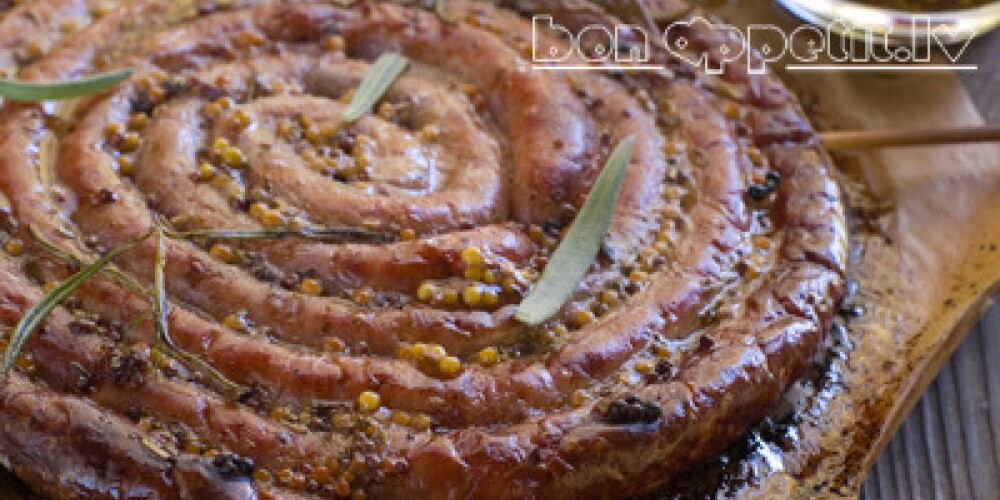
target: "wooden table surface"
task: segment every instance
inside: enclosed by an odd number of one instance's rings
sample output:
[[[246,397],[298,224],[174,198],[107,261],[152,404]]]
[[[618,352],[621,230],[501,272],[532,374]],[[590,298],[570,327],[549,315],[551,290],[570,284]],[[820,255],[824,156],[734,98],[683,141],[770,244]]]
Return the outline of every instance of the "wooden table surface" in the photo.
[[[867,478],[861,496],[865,500],[1000,500],[1000,300],[985,315],[940,374],[900,429]],[[966,62],[979,64],[979,70],[962,77],[984,119],[1000,125],[1000,31],[994,33],[975,42],[969,49]]]

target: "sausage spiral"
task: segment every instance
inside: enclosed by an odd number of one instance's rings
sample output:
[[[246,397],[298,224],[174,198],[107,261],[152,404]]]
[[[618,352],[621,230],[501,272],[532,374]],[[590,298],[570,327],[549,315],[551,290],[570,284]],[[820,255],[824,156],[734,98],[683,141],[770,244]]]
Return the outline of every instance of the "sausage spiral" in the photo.
[[[351,498],[502,499],[622,498],[650,493],[678,472],[716,452],[762,415],[806,365],[843,288],[847,242],[843,208],[830,165],[791,94],[772,77],[753,75],[734,65],[721,77],[702,74],[666,52],[653,54],[664,70],[653,73],[539,71],[531,65],[532,24],[517,11],[483,2],[448,2],[448,20],[416,6],[366,0],[347,5],[273,0],[39,0],[6,6],[0,24],[0,69],[25,81],[58,81],[122,66],[135,69],[133,78],[108,92],[58,104],[6,103],[0,116],[0,191],[3,195],[5,253],[0,256],[0,324],[11,329],[49,283],[66,278],[75,266],[41,242],[87,262],[163,223],[177,233],[339,230],[340,240],[178,237],[167,241],[166,283],[174,342],[244,389],[234,400],[194,370],[156,351],[148,298],[114,279],[91,279],[31,338],[0,393],[0,454],[29,485],[55,498]],[[635,135],[635,149],[602,253],[567,305],[549,322],[533,328],[514,321],[513,311],[537,278],[616,143]],[[369,116],[345,123],[341,113],[375,58],[388,51],[404,54],[411,63]],[[151,238],[116,260],[117,270],[151,286],[157,242]],[[538,0],[513,7],[552,10],[566,26],[615,18],[589,7]],[[709,27],[691,27],[692,49],[732,43]]]

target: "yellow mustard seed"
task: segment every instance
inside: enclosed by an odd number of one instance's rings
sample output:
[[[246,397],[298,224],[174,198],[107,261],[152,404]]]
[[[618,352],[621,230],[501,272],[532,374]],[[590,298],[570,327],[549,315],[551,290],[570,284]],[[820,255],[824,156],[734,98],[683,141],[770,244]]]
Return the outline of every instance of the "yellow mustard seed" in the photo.
[[[596,319],[594,313],[587,309],[576,309],[572,314],[572,319],[574,323],[579,327],[585,326],[591,323]]]
[[[444,305],[449,306],[454,306],[458,304],[460,299],[459,296],[458,291],[452,288],[444,288],[442,295],[442,301]]]
[[[487,269],[482,272],[482,276],[481,278],[484,283],[492,285],[498,283],[500,279],[499,274],[493,270]]]
[[[236,41],[238,45],[245,47],[251,47],[255,46],[258,47],[264,45],[265,41],[264,37],[258,33],[251,31],[244,31],[237,35]]]
[[[134,132],[127,132],[121,139],[119,143],[119,150],[126,153],[131,153],[137,151],[141,144],[141,140],[138,134]]]
[[[229,264],[235,263],[238,260],[236,252],[229,246],[221,243],[217,243],[212,245],[209,252],[216,259]]]
[[[270,473],[266,470],[262,468],[257,468],[254,472],[253,477],[256,482],[266,484],[271,483],[273,479]]]
[[[230,314],[225,317],[223,322],[226,326],[235,330],[244,331],[248,326],[245,320],[241,314],[237,314],[233,313],[235,314]]]
[[[426,415],[422,414],[418,414],[411,417],[411,426],[415,429],[420,430],[424,430],[428,429],[431,425],[431,419]]]
[[[416,354],[414,351],[413,346],[405,344],[401,344],[398,350],[398,357],[403,360],[413,361],[416,360]]]
[[[291,218],[288,224],[291,229],[296,230],[302,230],[308,227],[309,224],[307,219],[301,216],[296,216]]]
[[[221,155],[224,150],[230,146],[229,142],[226,138],[222,137],[218,137],[213,141],[211,149],[213,153]]]
[[[312,295],[316,296],[322,294],[323,290],[323,286],[319,280],[312,278],[305,278],[300,282],[299,287],[299,291],[305,294]]]
[[[112,122],[107,125],[104,130],[105,136],[107,138],[112,138],[116,137],[123,132],[123,128],[121,123],[116,122]]]
[[[684,148],[683,143],[676,141],[669,140],[665,142],[664,148],[664,152],[669,155],[677,155],[683,152]]]
[[[674,219],[683,215],[683,213],[679,205],[675,203],[671,203],[664,206],[661,210],[662,216],[666,219]]]
[[[416,233],[413,229],[405,228],[400,231],[400,239],[403,241],[412,241],[416,239]]]
[[[740,110],[739,106],[735,103],[728,100],[723,106],[723,113],[727,119],[734,119],[738,118],[740,114]]]
[[[362,288],[352,290],[351,295],[352,301],[359,305],[368,305],[372,300],[372,292],[368,289]]]
[[[323,41],[323,48],[329,51],[339,51],[345,48],[345,41],[343,37],[338,35],[332,35],[327,37]]]
[[[339,131],[336,124],[327,122],[320,125],[319,128],[319,133],[322,140],[327,142],[333,140]]]
[[[4,245],[4,250],[9,254],[16,257],[23,254],[24,247],[23,242],[19,239],[15,238],[11,238],[6,241]]]
[[[654,368],[654,364],[650,360],[646,359],[640,359],[635,362],[635,369],[639,374],[647,375],[653,372]]]
[[[235,168],[243,166],[246,162],[246,158],[240,149],[230,146],[223,149],[221,156],[222,161],[229,167]]]
[[[616,377],[617,381],[620,383],[628,385],[633,385],[639,382],[639,376],[635,372],[629,371],[623,371],[618,373]]]
[[[234,105],[234,101],[228,96],[223,96],[218,98],[215,102],[219,105],[221,109],[227,110],[232,108]],[[228,81],[224,75],[220,75],[220,78],[222,78],[222,82],[224,85]]]
[[[436,344],[432,344],[427,346],[425,353],[425,358],[432,360],[437,361],[447,356],[447,353],[443,346]]]
[[[199,166],[199,176],[202,181],[206,181],[210,180],[215,177],[217,173],[217,169],[211,164],[206,162],[202,162]]]
[[[242,130],[246,128],[250,125],[251,119],[249,115],[242,109],[237,109],[233,114],[230,119],[230,124],[233,128],[238,130]]]
[[[471,285],[464,288],[462,294],[462,298],[465,303],[470,306],[475,306],[479,305],[482,299],[482,290],[479,286],[475,285]]]
[[[528,229],[528,235],[531,240],[536,243],[541,243],[545,240],[545,235],[543,230],[541,226],[535,225],[531,225]]]
[[[495,289],[491,288],[486,288],[482,293],[482,301],[484,305],[488,306],[492,306],[496,305],[499,301],[499,295]]]
[[[478,266],[470,266],[465,268],[463,275],[466,279],[473,281],[478,281],[482,279],[483,275],[483,268]]]
[[[453,356],[446,356],[439,359],[438,367],[443,374],[450,376],[454,375],[460,372],[462,368],[462,364],[458,358]]]
[[[761,250],[765,250],[770,249],[772,244],[772,240],[766,236],[760,235],[755,235],[751,237],[751,242],[755,248]]]
[[[400,411],[393,411],[390,416],[390,421],[397,425],[404,426],[408,426],[411,420],[409,415],[404,412]]]
[[[437,292],[437,288],[433,283],[426,282],[421,284],[417,291],[417,297],[419,301],[426,302],[431,302],[434,298]]]
[[[441,131],[440,127],[434,124],[429,124],[422,127],[421,131],[421,135],[424,140],[431,142],[435,141],[439,139],[441,135]]]
[[[371,413],[377,410],[380,406],[380,398],[377,393],[370,391],[364,391],[357,397],[357,404],[360,411],[367,413]]]
[[[638,270],[633,270],[629,275],[630,280],[636,283],[643,283],[649,280],[649,274],[646,272]]]
[[[118,172],[122,175],[126,176],[130,175],[134,172],[135,162],[131,157],[127,156],[119,156],[117,159]]]
[[[147,116],[142,113],[134,113],[130,116],[129,123],[129,128],[134,131],[137,131],[141,129],[146,125],[147,121]]]
[[[344,352],[346,348],[346,344],[340,338],[334,337],[330,337],[325,339],[322,346],[322,351],[329,353],[339,353]]]
[[[288,407],[281,405],[273,407],[269,413],[269,415],[272,419],[281,421],[285,421],[289,419],[291,415],[291,413]]]
[[[411,350],[413,358],[413,360],[419,361],[425,359],[427,355],[429,349],[427,345],[423,343],[416,343],[411,346]]]
[[[269,208],[267,205],[261,202],[256,202],[251,204],[248,210],[249,215],[256,220],[261,221],[265,213]]]
[[[277,210],[268,208],[261,214],[260,222],[267,227],[278,227],[284,224],[285,220],[282,214]]]
[[[396,107],[392,103],[388,102],[382,102],[378,108],[378,115],[387,120],[392,120],[396,115]]]
[[[478,356],[479,363],[485,366],[494,365],[498,360],[499,355],[498,350],[494,347],[486,347],[479,351]]]

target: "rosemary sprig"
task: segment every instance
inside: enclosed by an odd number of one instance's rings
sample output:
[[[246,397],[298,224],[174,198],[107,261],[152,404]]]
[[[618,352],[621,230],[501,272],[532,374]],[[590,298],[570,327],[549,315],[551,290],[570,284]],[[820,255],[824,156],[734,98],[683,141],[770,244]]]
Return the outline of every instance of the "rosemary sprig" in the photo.
[[[608,230],[635,142],[635,136],[629,136],[618,145],[607,161],[591,190],[581,210],[571,225],[564,239],[552,255],[539,281],[515,312],[515,319],[529,325],[538,325],[549,319],[559,311],[578,286],[596,257]]]
[[[354,229],[340,228],[326,228],[320,229],[304,228],[299,230],[289,229],[247,230],[205,230],[175,231],[169,230],[165,233],[169,238],[184,240],[248,240],[271,239],[297,239],[327,241],[342,241],[347,240],[373,242],[387,242],[391,239],[388,235],[381,233]]]
[[[12,100],[37,102],[38,101],[68,99],[81,97],[106,90],[115,86],[131,77],[132,69],[123,69],[115,71],[69,81],[40,83],[41,82],[24,82],[5,79],[0,79],[0,97],[4,97]]]
[[[408,65],[408,59],[399,53],[384,53],[374,62],[366,73],[359,87],[355,92],[351,103],[343,110],[342,117],[346,122],[352,122],[371,112],[372,109]]]
[[[27,340],[50,313],[80,287],[85,281],[105,268],[111,261],[145,241],[152,233],[151,231],[130,242],[107,253],[92,264],[88,265],[44,295],[20,320],[14,331],[4,356],[2,367],[0,367],[0,380],[4,379],[14,364],[17,357]]]
[[[234,397],[244,392],[242,387],[230,380],[203,360],[196,356],[183,350],[176,345],[170,333],[169,326],[169,307],[166,300],[165,269],[167,261],[167,251],[166,246],[167,236],[163,228],[158,226],[155,230],[157,237],[157,249],[155,257],[153,310],[155,319],[156,342],[154,348],[167,355],[173,357],[190,370],[200,374],[223,391],[228,393]]]
[[[29,232],[42,248],[56,257],[72,264],[78,269],[84,267],[88,264],[76,256],[68,252],[61,249],[47,239],[33,226],[29,226]],[[151,297],[152,293],[130,276],[121,272],[114,264],[110,263],[99,271],[100,274],[125,287],[139,294]]]

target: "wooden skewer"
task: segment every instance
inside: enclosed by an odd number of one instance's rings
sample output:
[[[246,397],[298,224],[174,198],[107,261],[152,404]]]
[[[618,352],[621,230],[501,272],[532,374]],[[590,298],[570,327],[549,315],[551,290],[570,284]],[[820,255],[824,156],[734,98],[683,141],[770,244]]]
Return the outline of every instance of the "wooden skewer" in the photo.
[[[919,129],[886,129],[843,131],[824,132],[820,134],[820,138],[825,147],[831,151],[893,147],[935,145],[986,142],[1000,142],[1000,126],[992,125],[986,126]]]

